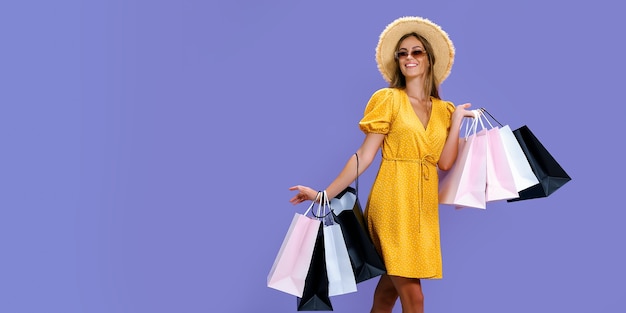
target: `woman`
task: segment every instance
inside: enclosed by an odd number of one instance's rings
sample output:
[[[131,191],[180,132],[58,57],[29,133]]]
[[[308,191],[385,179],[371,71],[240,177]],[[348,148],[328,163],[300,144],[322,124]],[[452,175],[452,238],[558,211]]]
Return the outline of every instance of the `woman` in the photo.
[[[439,98],[439,84],[449,75],[454,57],[454,48],[446,33],[437,25],[426,19],[418,17],[402,17],[389,24],[381,34],[376,53],[377,66],[390,87],[378,90],[370,98],[359,126],[366,136],[357,152],[359,160],[358,176],[370,166],[378,150],[382,148],[382,160],[365,209],[365,216],[371,237],[385,263],[387,273],[381,276],[375,291],[371,312],[391,312],[399,296],[403,313],[423,312],[423,297],[420,279],[441,279],[442,273],[438,211],[438,169],[449,170],[456,160],[460,125],[463,117],[473,117],[469,103],[456,106]],[[326,189],[329,198],[336,196],[355,180],[356,156],[353,155],[338,176]],[[299,192],[289,201],[295,205],[307,200],[316,200],[317,191],[306,186],[298,185],[289,189]]]

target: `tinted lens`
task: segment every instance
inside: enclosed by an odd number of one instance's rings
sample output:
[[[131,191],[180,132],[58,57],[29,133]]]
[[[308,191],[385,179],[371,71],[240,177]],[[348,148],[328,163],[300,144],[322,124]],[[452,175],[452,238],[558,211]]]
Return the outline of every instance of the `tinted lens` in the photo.
[[[415,50],[411,51],[411,53],[412,57],[416,58],[423,54],[424,52],[421,50]]]
[[[396,58],[405,58],[407,57],[409,53],[406,51],[397,51],[396,54]]]
[[[404,58],[408,57],[409,53],[408,51],[397,51],[395,54],[395,55],[397,59]],[[424,51],[420,50],[414,50],[410,52],[410,53],[413,58],[416,58],[425,53]]]

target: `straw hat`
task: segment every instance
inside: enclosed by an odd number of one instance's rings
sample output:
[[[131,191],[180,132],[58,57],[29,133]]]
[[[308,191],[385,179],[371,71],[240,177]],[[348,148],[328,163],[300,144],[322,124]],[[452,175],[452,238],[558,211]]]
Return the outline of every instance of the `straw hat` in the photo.
[[[376,60],[379,70],[386,81],[390,83],[396,69],[395,56],[395,48],[400,38],[406,34],[414,32],[424,37],[430,44],[433,50],[435,59],[434,70],[434,74],[438,82],[441,83],[448,77],[454,60],[455,50],[453,45],[446,32],[441,29],[441,27],[429,20],[421,17],[409,17],[398,18],[387,26],[381,34],[376,49]]]

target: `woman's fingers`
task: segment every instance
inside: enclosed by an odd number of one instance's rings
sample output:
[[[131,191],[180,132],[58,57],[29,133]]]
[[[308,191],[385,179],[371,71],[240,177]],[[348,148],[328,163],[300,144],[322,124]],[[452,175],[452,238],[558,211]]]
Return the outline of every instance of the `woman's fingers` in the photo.
[[[288,188],[292,191],[297,190],[298,192],[298,194],[297,194],[289,200],[293,205],[298,204],[310,199],[309,193],[307,191],[311,188],[304,186],[298,185]]]

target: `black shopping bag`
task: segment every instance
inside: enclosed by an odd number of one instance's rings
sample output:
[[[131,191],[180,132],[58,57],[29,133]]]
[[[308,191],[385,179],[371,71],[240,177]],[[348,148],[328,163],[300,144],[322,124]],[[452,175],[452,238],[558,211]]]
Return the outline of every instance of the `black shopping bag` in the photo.
[[[363,212],[358,199],[356,191],[353,187],[348,187],[338,195],[331,201],[331,211],[336,222],[341,226],[344,238],[357,283],[359,283],[386,273],[386,269],[383,261],[372,242],[364,222]]]
[[[533,171],[540,183],[519,192],[519,197],[507,200],[507,202],[511,202],[536,198],[547,197],[571,180],[571,178],[526,125],[525,125],[513,131],[513,132],[530,164]]]
[[[302,297],[297,297],[297,311],[333,311],[329,295],[329,284],[326,267],[323,228],[323,223],[320,223],[317,238],[315,245],[310,267],[306,279]]]
[[[358,198],[358,169],[359,163],[358,154],[355,153],[357,165],[356,190],[349,186],[331,200],[330,208],[336,223],[341,226],[344,238],[355,276],[356,282],[359,283],[386,273],[386,269],[383,261],[376,249],[370,237],[364,221],[363,211]]]

